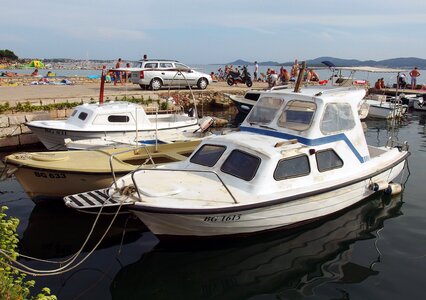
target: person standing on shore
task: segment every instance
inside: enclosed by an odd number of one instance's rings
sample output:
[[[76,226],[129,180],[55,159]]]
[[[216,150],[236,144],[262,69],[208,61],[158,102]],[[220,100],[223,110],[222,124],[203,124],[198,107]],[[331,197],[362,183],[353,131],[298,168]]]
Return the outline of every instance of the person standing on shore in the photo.
[[[258,69],[259,67],[257,61],[255,61],[254,64],[254,73],[253,71],[254,77],[254,81],[257,81],[258,79]]]
[[[297,59],[295,59],[294,64],[293,64],[290,72],[290,76],[292,81],[295,81],[298,76],[299,72],[299,67]]]
[[[120,71],[115,71],[115,78],[114,85],[117,85],[118,80],[120,80],[121,85],[124,85],[122,78],[122,75]],[[121,58],[119,58],[116,64],[115,68],[117,69],[121,67]]]
[[[411,88],[414,89],[416,88],[417,82],[417,76],[418,78],[420,76],[420,72],[419,72],[417,67],[413,67],[415,68],[408,74],[411,76]]]

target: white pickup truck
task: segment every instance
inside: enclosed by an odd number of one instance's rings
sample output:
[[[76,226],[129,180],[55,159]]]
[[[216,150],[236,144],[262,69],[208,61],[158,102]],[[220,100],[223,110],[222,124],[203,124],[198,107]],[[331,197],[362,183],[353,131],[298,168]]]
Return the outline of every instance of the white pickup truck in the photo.
[[[196,71],[185,65],[177,61],[171,60],[142,60],[135,64],[133,68],[131,68],[131,74],[130,81],[134,84],[139,84],[143,90],[147,88],[147,87],[153,90],[158,90],[165,86],[169,87],[195,86],[201,89],[205,89],[212,81],[211,75]]]

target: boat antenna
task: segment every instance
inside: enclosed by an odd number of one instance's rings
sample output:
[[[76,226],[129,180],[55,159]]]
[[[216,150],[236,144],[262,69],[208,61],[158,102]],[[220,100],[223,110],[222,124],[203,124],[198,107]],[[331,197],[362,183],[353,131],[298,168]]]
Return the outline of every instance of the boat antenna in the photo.
[[[106,73],[106,65],[103,65],[102,70],[101,76],[100,89],[99,100],[99,104],[101,105],[103,104],[104,96],[104,89]]]
[[[301,68],[299,65],[299,72],[297,80],[294,88],[294,92],[300,92],[300,86],[303,78],[305,67],[306,69],[306,63],[304,60],[301,64]]]

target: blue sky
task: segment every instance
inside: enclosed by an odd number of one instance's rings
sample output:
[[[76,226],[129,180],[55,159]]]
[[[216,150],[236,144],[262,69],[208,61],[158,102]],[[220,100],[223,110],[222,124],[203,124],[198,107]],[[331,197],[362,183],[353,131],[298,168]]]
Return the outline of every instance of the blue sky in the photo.
[[[37,58],[52,58],[57,57],[91,59],[113,59],[136,60],[146,53],[150,57],[176,59],[191,64],[225,63],[238,59],[263,61],[270,60],[281,62],[309,59],[324,56],[365,60],[370,59],[376,60],[399,57],[413,57],[426,58],[426,0],[344,0],[300,1],[202,0],[180,0],[170,1],[132,0],[120,1],[66,0],[9,1],[1,0],[2,14],[0,21],[0,49],[10,49],[20,57]]]

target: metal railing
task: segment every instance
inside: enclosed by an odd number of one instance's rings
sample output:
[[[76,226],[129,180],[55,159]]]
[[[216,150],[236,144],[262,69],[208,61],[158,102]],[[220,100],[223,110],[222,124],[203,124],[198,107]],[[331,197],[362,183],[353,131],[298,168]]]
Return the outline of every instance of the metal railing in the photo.
[[[113,160],[116,159],[116,156],[122,154],[129,152],[136,151],[140,149],[144,149],[147,155],[147,157],[145,161],[137,167],[135,168],[137,169],[141,166],[146,164],[149,160],[155,168],[156,165],[147,147],[147,145],[141,145],[141,146],[130,149],[123,151],[112,153],[109,158],[109,162],[112,176],[113,176],[113,180],[115,188],[116,189],[118,189],[117,180],[116,182],[116,177],[113,165]]]

